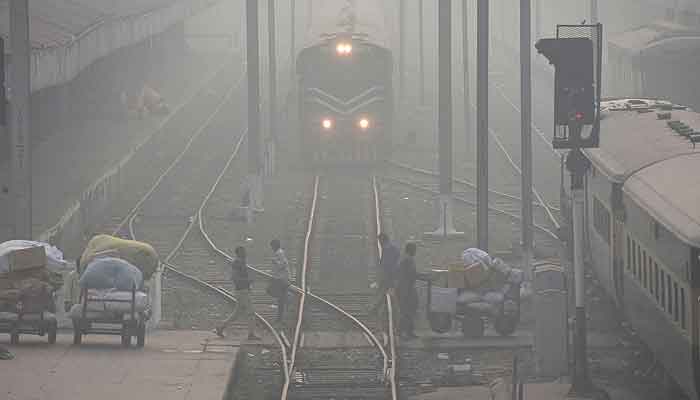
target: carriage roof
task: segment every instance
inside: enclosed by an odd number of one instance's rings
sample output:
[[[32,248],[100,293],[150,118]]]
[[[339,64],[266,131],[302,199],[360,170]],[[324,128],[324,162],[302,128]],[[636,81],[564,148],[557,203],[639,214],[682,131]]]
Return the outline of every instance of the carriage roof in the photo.
[[[700,173],[700,147],[696,153],[688,140],[678,135],[667,126],[668,120],[657,119],[657,112],[670,112],[651,108],[652,112],[640,112],[636,110],[630,110],[628,106],[644,108],[641,103],[656,105],[661,104],[655,100],[641,99],[624,99],[604,102],[603,108],[607,110],[601,123],[600,148],[585,150],[586,154],[593,164],[613,182],[622,183],[624,192],[650,214],[682,240],[695,247],[700,247]],[[673,109],[671,120],[679,120],[700,132],[700,114],[687,109]]]

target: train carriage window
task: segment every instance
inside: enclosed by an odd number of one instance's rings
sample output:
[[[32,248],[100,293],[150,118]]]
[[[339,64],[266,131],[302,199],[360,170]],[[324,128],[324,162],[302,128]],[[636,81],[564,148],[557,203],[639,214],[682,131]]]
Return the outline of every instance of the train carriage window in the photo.
[[[679,293],[677,281],[673,283],[674,291],[673,290],[674,295],[673,297],[674,303],[674,307],[673,313],[674,321],[678,322],[679,320]]]
[[[642,278],[643,288],[648,289],[648,283],[647,262],[647,256],[646,251],[642,251]]]
[[[627,269],[628,271],[632,271],[632,245],[630,242],[630,238],[631,237],[627,236]]]
[[[667,289],[667,294],[668,296],[667,301],[668,309],[667,307],[667,311],[671,316],[673,313],[674,308],[673,305],[673,289],[670,275],[666,275]]]
[[[635,279],[638,275],[637,274],[637,245],[635,241],[633,239],[632,244],[632,262],[633,274],[635,277]]]
[[[665,273],[662,268],[662,270],[660,270],[660,278],[661,294],[660,292],[661,305],[664,310],[666,310],[666,286]]]
[[[659,302],[659,269],[658,265],[655,261],[654,264],[654,282],[653,289],[656,300]]]
[[[680,289],[680,313],[681,325],[682,329],[686,330],[686,307],[685,290],[682,286]]]

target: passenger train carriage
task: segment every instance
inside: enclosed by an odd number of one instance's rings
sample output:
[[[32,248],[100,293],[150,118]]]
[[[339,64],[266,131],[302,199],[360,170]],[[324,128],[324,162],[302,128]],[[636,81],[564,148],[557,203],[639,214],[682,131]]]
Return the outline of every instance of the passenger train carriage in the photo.
[[[700,334],[700,308],[698,302],[700,294],[700,149],[696,151],[688,136],[700,130],[700,114],[669,103],[643,99],[605,101],[601,132],[601,148],[585,151],[593,166],[587,177],[586,195],[587,209],[587,237],[596,274],[607,291],[613,295],[631,325],[645,342],[668,373],[691,399],[696,399],[698,392],[697,381],[700,371],[698,347]]]
[[[353,165],[370,166],[386,157],[390,148],[390,140],[393,122],[393,61],[386,37],[384,4],[369,0],[342,1],[330,0],[322,2],[314,12],[307,47],[301,51],[297,59],[299,106],[299,129],[302,159],[311,166]]]

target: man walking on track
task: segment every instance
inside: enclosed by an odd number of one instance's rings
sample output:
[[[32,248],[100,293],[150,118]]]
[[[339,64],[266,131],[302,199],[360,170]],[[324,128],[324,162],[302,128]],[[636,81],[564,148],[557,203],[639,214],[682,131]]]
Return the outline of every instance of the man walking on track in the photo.
[[[378,281],[377,296],[375,302],[370,309],[370,314],[378,314],[380,309],[383,309],[386,304],[386,293],[392,294],[394,288],[396,283],[396,276],[400,255],[400,251],[391,241],[389,237],[386,233],[379,233],[378,240],[382,249],[382,253],[379,264],[377,273],[378,277]]]
[[[240,318],[246,318],[248,325],[248,340],[260,340],[255,334],[255,313],[251,303],[250,294],[251,281],[246,260],[246,251],[244,247],[240,246],[235,249],[235,258],[232,264],[233,278],[236,289],[237,306],[235,310],[220,326],[216,327],[215,331],[218,336],[224,337],[224,331],[232,323]]]
[[[288,298],[287,291],[290,284],[290,274],[289,263],[284,251],[281,247],[281,242],[277,239],[275,239],[270,242],[270,246],[273,252],[272,265],[272,273],[274,277],[268,288],[268,294],[277,299],[278,313],[277,323],[283,323]]]
[[[405,247],[404,255],[399,265],[398,273],[397,288],[396,288],[400,314],[399,327],[399,331],[402,337],[406,337],[412,339],[417,338],[414,331],[414,320],[418,305],[418,294],[415,286],[417,277],[417,272],[415,258],[417,245],[414,243],[408,243]]]

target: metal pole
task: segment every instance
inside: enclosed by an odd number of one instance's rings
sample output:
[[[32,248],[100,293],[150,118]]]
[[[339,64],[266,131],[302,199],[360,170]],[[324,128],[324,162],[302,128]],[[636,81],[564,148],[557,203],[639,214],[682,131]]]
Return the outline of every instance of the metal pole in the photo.
[[[575,318],[574,351],[574,375],[572,389],[572,393],[584,395],[591,392],[592,386],[588,372],[585,299],[585,282],[583,258],[584,223],[584,195],[584,178],[588,165],[588,161],[583,154],[580,149],[574,149],[569,154],[567,160],[567,166],[572,175],[573,221],[574,275],[575,297],[575,305],[576,309]]]
[[[489,129],[488,90],[489,42],[489,0],[478,0],[477,11],[477,108],[478,125],[477,130],[477,205],[477,246],[484,251],[488,251],[488,191],[489,187],[488,178],[488,149]]]
[[[258,4],[258,0],[246,0],[246,29],[247,51],[248,97],[248,152],[249,150],[248,162],[250,201],[250,205],[254,208],[261,205],[262,199],[258,200],[258,194],[261,194],[261,186],[260,137],[260,69]]]
[[[462,5],[463,12],[462,19],[463,62],[464,82],[463,88],[464,100],[464,118],[467,152],[471,151],[473,147],[471,99],[471,84],[469,62],[469,11],[468,13],[469,0],[463,0]]]
[[[291,24],[290,31],[290,59],[289,63],[290,73],[290,84],[289,89],[292,90],[293,89],[296,76],[295,70],[296,52],[296,0],[291,0],[290,9]]]
[[[11,191],[14,203],[14,238],[32,240],[32,188],[30,124],[30,53],[28,0],[11,0],[10,5],[10,46],[12,55],[10,77],[10,116],[9,120],[11,151]]]
[[[399,0],[399,78],[398,99],[397,103],[399,121],[403,121],[403,114],[405,102],[406,64],[406,48],[405,44],[406,38],[406,34],[405,30],[406,26],[406,9],[404,0]]]
[[[452,0],[439,0],[439,7],[439,125],[439,138],[440,195],[451,195],[452,191],[452,90],[451,79],[452,75],[451,22],[451,6]]]
[[[520,0],[520,25],[521,31],[520,35],[521,91],[521,142],[522,200],[521,204],[522,208],[522,265],[530,281],[532,278],[531,263],[533,247],[533,239],[532,176],[533,172],[531,123],[532,123],[531,63],[531,0]]]
[[[418,0],[419,16],[419,69],[420,103],[421,107],[425,107],[426,103],[425,69],[425,58],[424,51],[425,53],[424,40],[424,0]]]
[[[269,68],[269,88],[270,136],[273,142],[275,143],[278,141],[276,127],[277,113],[277,70],[276,27],[276,13],[275,0],[268,0],[268,46]]]
[[[590,12],[591,24],[596,24],[599,22],[598,7],[598,0],[590,0]]]

